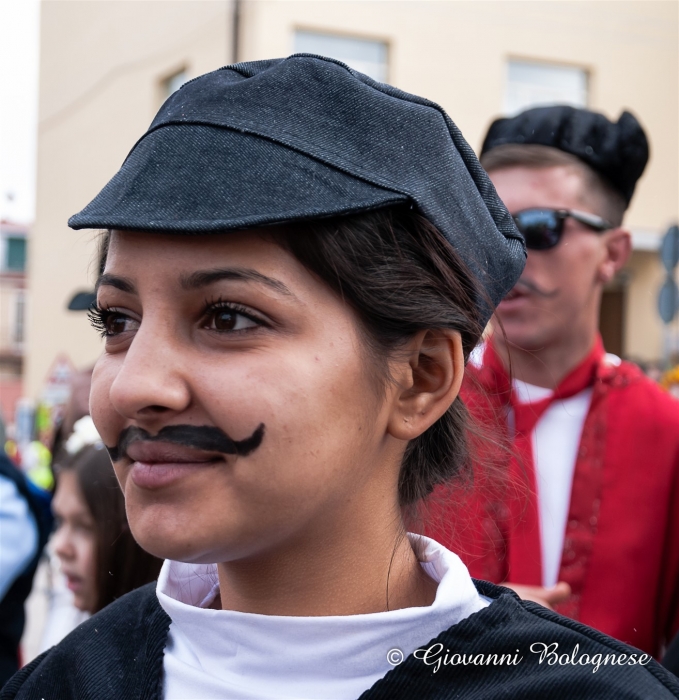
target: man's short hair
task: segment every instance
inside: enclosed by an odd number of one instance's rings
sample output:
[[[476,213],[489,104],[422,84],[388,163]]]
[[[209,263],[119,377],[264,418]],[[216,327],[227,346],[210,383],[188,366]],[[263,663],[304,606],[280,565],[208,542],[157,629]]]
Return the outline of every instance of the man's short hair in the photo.
[[[583,198],[594,202],[597,209],[597,213],[616,227],[622,224],[626,203],[623,197],[600,175],[577,157],[553,147],[535,144],[503,144],[495,147],[480,156],[480,162],[487,172],[514,167],[540,168],[559,167],[572,167],[582,174]]]

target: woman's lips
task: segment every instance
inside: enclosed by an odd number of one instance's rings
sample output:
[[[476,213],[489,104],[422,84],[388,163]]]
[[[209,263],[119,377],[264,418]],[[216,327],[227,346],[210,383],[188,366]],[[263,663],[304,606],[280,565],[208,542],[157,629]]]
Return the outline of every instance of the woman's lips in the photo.
[[[83,588],[84,582],[81,577],[74,576],[67,574],[65,574],[68,589],[75,593],[80,592]]]
[[[188,447],[171,443],[138,441],[129,446],[126,454],[132,461],[129,477],[137,487],[145,489],[155,489],[164,487],[208,467],[213,467],[219,462],[223,461],[222,456]]]

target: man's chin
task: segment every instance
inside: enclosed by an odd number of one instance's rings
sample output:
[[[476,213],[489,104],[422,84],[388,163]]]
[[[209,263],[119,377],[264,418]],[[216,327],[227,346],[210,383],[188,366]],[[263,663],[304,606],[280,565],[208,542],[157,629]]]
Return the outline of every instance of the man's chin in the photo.
[[[495,341],[508,346],[510,349],[515,348],[527,352],[537,352],[543,349],[550,344],[551,335],[545,332],[545,328],[537,328],[530,324],[518,324],[513,321],[503,321],[502,326],[495,329]]]

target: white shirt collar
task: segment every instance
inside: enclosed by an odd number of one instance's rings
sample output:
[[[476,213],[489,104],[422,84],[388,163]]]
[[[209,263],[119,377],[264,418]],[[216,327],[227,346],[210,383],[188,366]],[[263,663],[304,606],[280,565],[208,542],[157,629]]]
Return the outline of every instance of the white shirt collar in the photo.
[[[439,585],[432,606],[350,616],[300,617],[271,616],[207,608],[219,591],[216,565],[196,565],[165,561],[157,585],[158,600],[172,621],[164,660],[166,700],[184,697],[225,697],[236,693],[238,698],[336,698],[357,697],[392,668],[387,659],[388,650],[399,649],[407,656],[446,629],[489,604],[479,596],[465,566],[457,556],[432,540],[411,534],[412,542],[422,541],[422,567]]]
[[[515,394],[516,400],[521,404],[535,403],[547,398],[553,396],[554,392],[552,389],[531,384],[515,378],[512,381],[512,383]]]

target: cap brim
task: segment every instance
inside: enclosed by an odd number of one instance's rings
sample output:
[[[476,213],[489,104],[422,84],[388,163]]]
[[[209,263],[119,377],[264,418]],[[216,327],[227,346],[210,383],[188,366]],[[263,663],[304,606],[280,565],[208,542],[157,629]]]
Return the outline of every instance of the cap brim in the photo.
[[[93,306],[96,301],[96,294],[93,292],[77,292],[70,300],[67,306],[68,311],[87,311]]]
[[[270,140],[226,128],[192,124],[170,124],[151,132],[138,143],[116,175],[87,207],[68,220],[72,229],[97,228],[194,233],[216,232],[366,211],[409,200],[406,195],[379,187],[338,170],[304,154]]]

